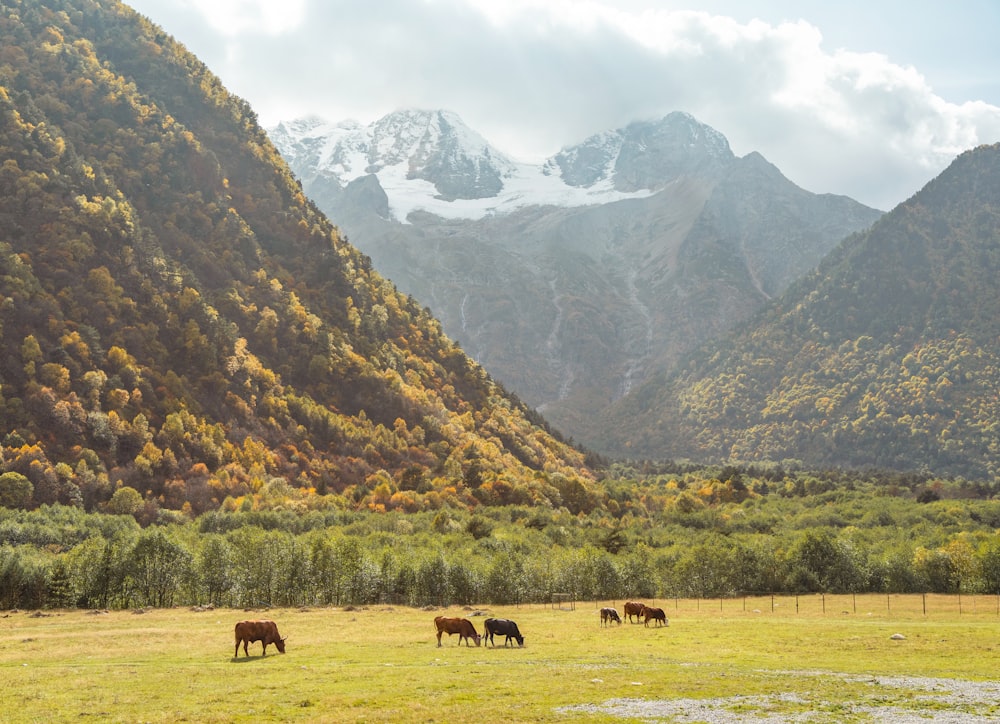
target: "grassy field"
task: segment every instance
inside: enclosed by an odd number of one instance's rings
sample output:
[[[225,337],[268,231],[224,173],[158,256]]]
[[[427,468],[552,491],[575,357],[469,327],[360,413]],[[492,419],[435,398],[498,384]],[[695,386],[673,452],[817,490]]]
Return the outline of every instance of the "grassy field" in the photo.
[[[597,607],[623,602],[577,602],[572,610],[541,605],[427,610],[376,606],[360,609],[205,610],[0,612],[0,680],[4,721],[13,722],[279,722],[492,722],[753,721],[755,717],[802,721],[884,721],[954,713],[958,722],[1000,719],[1000,688],[992,683],[1000,656],[1000,615],[995,597],[874,596],[801,597],[660,601],[670,620],[669,627],[647,628],[640,624],[601,627]],[[480,632],[485,615],[516,619],[526,640],[524,648],[459,647],[456,635],[437,648],[432,618],[441,614],[470,617]],[[235,621],[257,617],[274,619],[287,639],[287,654],[260,656],[260,643],[251,645],[251,657],[233,658]]]

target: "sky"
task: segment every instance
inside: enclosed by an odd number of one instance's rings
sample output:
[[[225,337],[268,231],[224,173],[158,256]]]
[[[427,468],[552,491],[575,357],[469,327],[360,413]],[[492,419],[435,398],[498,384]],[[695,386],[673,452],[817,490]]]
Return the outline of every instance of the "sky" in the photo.
[[[933,180],[960,152],[1000,139],[1000,2],[985,0],[921,3],[910,0],[707,0],[703,2],[636,0],[125,0],[196,54],[230,91],[250,102],[264,127],[305,115],[369,123],[397,109],[452,110],[500,151],[519,161],[539,161],[596,133],[683,110],[725,135],[736,155],[759,152],[798,185],[812,192],[842,194],[887,211]]]

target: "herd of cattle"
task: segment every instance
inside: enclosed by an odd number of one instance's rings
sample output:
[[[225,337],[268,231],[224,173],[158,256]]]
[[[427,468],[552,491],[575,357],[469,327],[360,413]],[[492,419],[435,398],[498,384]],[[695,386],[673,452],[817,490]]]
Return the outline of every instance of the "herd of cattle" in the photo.
[[[486,639],[491,645],[495,646],[494,639],[495,635],[505,636],[504,646],[510,645],[511,638],[516,640],[520,648],[524,646],[524,638],[514,621],[506,619],[487,618],[484,622],[484,635],[480,636],[470,619],[439,616],[434,619],[438,644],[440,648],[442,634],[447,633],[448,635],[459,634],[459,646],[464,638],[468,647],[470,639],[475,641],[476,646],[480,646],[481,640]]]
[[[480,636],[471,620],[464,618],[439,616],[434,619],[438,648],[441,644],[442,634],[459,635],[459,645],[464,641],[468,647],[472,639],[478,648],[484,639],[495,647],[494,636],[505,636],[504,646],[512,645],[511,640],[515,640],[520,648],[524,646],[524,638],[514,621],[507,619],[487,618],[484,622],[484,634]],[[285,653],[285,637],[280,637],[275,621],[265,620],[245,620],[237,623],[235,629],[235,659],[242,643],[245,656],[249,656],[248,645],[259,640],[263,644],[262,655],[266,655],[268,645],[274,645],[280,653]],[[655,626],[660,625],[668,626],[669,622],[662,609],[648,606],[640,602],[625,602],[623,615],[631,622],[642,620],[647,628],[652,620]],[[600,609],[601,626],[615,622],[621,625],[622,619],[615,608],[607,607]]]
[[[651,620],[655,626],[659,625],[668,626],[669,622],[663,609],[646,605],[641,602],[630,601],[624,604],[624,615],[630,622],[642,620],[647,628]],[[602,608],[600,612],[602,625],[609,625],[613,622],[622,623],[622,619],[615,608]]]

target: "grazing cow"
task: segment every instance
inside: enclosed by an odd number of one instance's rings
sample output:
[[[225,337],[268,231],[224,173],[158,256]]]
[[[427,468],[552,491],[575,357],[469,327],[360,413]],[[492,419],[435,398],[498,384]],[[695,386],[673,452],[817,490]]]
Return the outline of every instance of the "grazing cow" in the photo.
[[[279,653],[285,653],[285,638],[280,636],[275,622],[268,620],[245,620],[237,623],[235,627],[235,649],[234,658],[238,657],[238,650],[242,642],[245,655],[248,656],[248,644],[257,641],[261,641],[263,645],[262,656],[266,655],[267,645],[274,644]]]
[[[616,609],[611,607],[608,607],[600,609],[601,622],[602,626],[611,622],[616,622],[620,625],[622,621]]]
[[[459,634],[459,646],[464,638],[468,647],[469,645],[469,638],[473,639],[477,647],[481,645],[481,638],[471,621],[461,618],[452,618],[439,616],[434,619],[437,632],[438,647],[442,646],[441,639],[443,633],[454,634]]]
[[[663,609],[645,606],[643,610],[644,620],[644,625],[648,626],[649,621],[660,622],[665,626],[669,625],[668,621],[663,610]]]
[[[509,645],[511,637],[516,640],[519,647],[523,647],[524,643],[524,638],[521,634],[516,623],[513,620],[488,618],[484,622],[484,638],[491,644],[495,646],[493,639],[494,635],[502,635],[506,637],[505,642],[505,647]]]
[[[624,604],[624,615],[631,623],[634,616],[637,620],[642,617],[645,606],[643,603],[631,601]]]

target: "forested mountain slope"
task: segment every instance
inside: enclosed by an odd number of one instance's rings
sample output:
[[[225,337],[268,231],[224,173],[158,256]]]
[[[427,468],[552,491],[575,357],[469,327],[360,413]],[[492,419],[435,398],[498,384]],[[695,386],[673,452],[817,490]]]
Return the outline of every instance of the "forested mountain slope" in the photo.
[[[812,274],[800,282],[737,335],[694,357],[677,377],[653,381],[618,407],[619,425],[610,429],[620,451],[636,456],[752,460],[793,458],[814,466],[874,466],[973,476],[995,476],[1000,470],[1000,170],[1000,144],[963,153],[941,175],[862,234],[849,238]]]
[[[589,475],[580,452],[561,442],[447,338],[428,311],[396,291],[307,199],[245,102],[229,94],[207,68],[164,33],[120,3],[88,0],[3,1],[0,23],[0,436],[0,503],[27,506],[59,501],[96,508],[115,496],[151,509],[184,507],[194,512],[270,494],[306,501],[314,494],[342,494],[343,505],[410,509],[513,500],[561,505],[565,495],[586,495]],[[141,502],[116,494],[121,487],[137,490]]]

